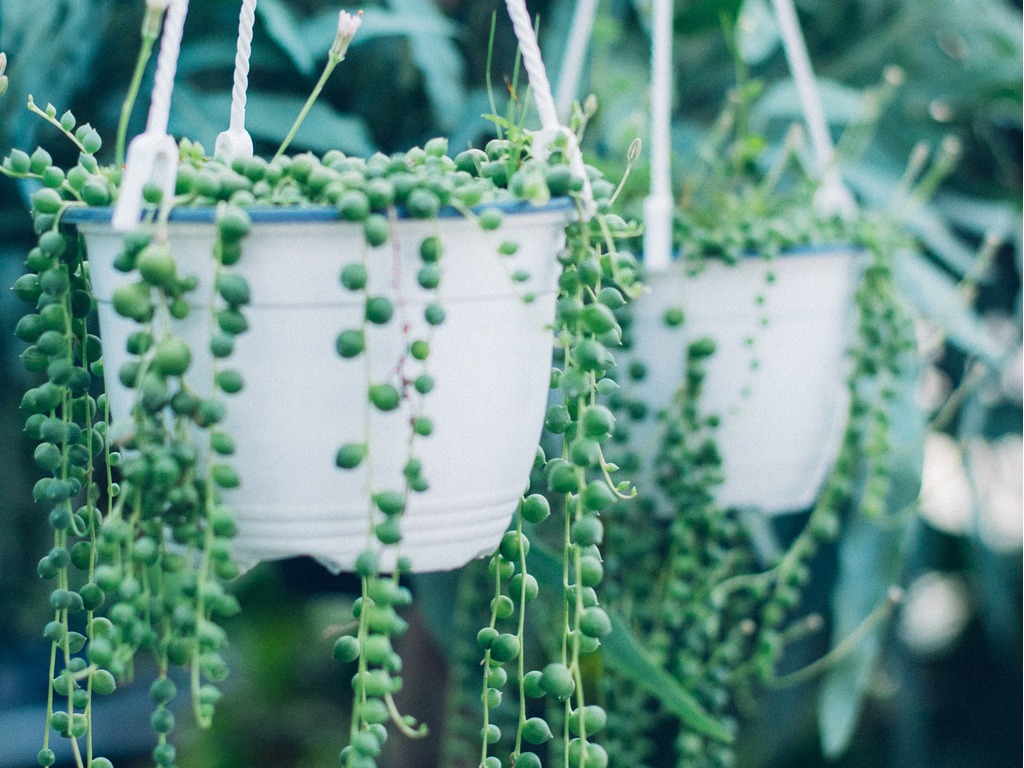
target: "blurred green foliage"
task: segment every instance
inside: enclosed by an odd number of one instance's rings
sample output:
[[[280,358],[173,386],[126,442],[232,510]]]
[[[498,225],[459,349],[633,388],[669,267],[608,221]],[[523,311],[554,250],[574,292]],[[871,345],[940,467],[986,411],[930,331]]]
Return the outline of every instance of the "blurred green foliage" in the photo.
[[[1020,393],[1004,383],[1020,345],[1021,75],[1021,3],[1003,0],[801,0],[799,10],[835,131],[858,120],[865,96],[890,64],[902,67],[906,81],[878,121],[875,139],[842,171],[866,204],[885,207],[919,141],[934,151],[949,135],[961,142],[961,161],[930,203],[911,212],[909,223],[927,247],[928,258],[903,264],[904,292],[939,335],[924,363],[959,398],[937,429],[962,445],[981,436],[989,440],[1021,433]],[[454,151],[487,138],[486,48],[492,13],[499,14],[492,81],[502,99],[513,70],[515,42],[499,0],[260,0],[249,90],[248,126],[264,154],[277,146],[314,81],[331,43],[338,7],[365,10],[364,23],[345,61],[296,140],[296,150],[336,148],[359,154],[398,150],[446,133]],[[996,551],[980,537],[976,502],[973,525],[950,533],[926,524],[912,542],[845,538],[836,568],[886,561],[901,546],[905,579],[936,569],[966,574],[976,617],[944,660],[915,660],[890,632],[872,640],[885,649],[883,677],[864,675],[852,695],[871,689],[864,720],[845,764],[863,766],[1011,765],[1019,757],[1020,547]],[[263,568],[241,586],[247,614],[235,632],[239,681],[212,736],[197,736],[183,764],[213,768],[249,765],[323,765],[334,759],[328,746],[344,715],[322,630],[324,602],[303,601]],[[110,145],[135,54],[143,0],[5,0],[0,8],[0,49],[8,52],[10,89],[0,101],[0,146],[27,149],[44,142],[60,161],[57,136],[24,109],[27,95],[88,117]],[[723,38],[723,26],[736,26],[746,65],[767,85],[752,126],[777,143],[799,113],[766,0],[680,0],[676,2],[674,141],[677,180],[694,165],[695,152],[735,81],[735,63]],[[605,0],[601,5],[581,96],[596,91],[602,107],[586,139],[593,161],[621,173],[629,143],[646,132],[650,0]],[[192,2],[177,79],[171,128],[210,147],[227,122],[238,6],[235,0]],[[32,527],[35,510],[14,500],[29,498],[32,470],[16,434],[14,364],[4,367],[3,407],[4,487],[9,490],[0,517],[5,526],[0,571],[0,610],[29,636],[42,621],[35,612],[34,552],[42,551],[42,525]],[[816,720],[840,742],[851,723],[828,723],[829,709],[814,713],[803,688],[784,717],[775,705],[751,726],[743,765],[820,765]],[[574,5],[569,0],[529,3],[541,20],[542,46],[556,76]],[[0,182],[0,233],[15,253],[29,226],[19,188]],[[844,632],[844,607],[873,605],[884,583],[846,578],[837,592],[836,634]],[[635,209],[645,193],[648,174],[638,165],[625,191]],[[986,235],[1003,242],[979,261],[975,254]],[[976,384],[960,389],[979,360],[987,365]],[[810,606],[828,612],[828,595],[810,596]],[[135,133],[145,123],[144,99],[132,119]],[[850,697],[850,689],[833,679],[831,696]],[[908,468],[910,488],[920,479],[920,468]],[[18,352],[6,339],[0,346],[7,358]],[[981,699],[965,715],[968,696]]]

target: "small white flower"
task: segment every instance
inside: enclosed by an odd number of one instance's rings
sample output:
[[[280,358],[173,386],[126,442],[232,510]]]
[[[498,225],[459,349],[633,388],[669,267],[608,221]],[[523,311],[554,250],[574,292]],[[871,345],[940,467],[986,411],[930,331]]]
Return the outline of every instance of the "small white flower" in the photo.
[[[362,10],[356,14],[352,14],[344,10],[340,10],[339,17],[337,34],[331,49],[331,55],[339,59],[343,58],[350,44],[352,39],[358,30],[362,22]]]

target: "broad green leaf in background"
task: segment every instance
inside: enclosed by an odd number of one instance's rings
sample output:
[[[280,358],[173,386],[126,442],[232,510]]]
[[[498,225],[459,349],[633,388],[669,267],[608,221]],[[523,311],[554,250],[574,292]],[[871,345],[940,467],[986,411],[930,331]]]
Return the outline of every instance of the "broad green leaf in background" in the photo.
[[[642,645],[616,616],[612,616],[612,633],[602,640],[602,658],[607,666],[628,679],[654,697],[664,706],[666,711],[676,716],[685,725],[698,733],[720,742],[731,743],[734,739],[732,733],[702,708],[696,699],[673,677],[662,667],[650,659]]]
[[[795,83],[791,78],[771,84],[757,101],[752,111],[752,126],[756,130],[766,122],[779,120],[790,123],[804,119]],[[827,78],[818,78],[818,85],[825,113],[829,123],[835,126],[843,126],[855,123],[863,117],[864,105],[863,93],[859,90]]]
[[[212,151],[217,135],[227,127],[231,100],[230,93],[204,95],[184,83],[176,85],[168,125],[168,132],[177,136],[186,136],[191,140],[199,142],[208,151]]]
[[[321,153],[334,149],[340,149],[346,153],[368,158],[377,149],[361,117],[339,113],[324,101],[318,101],[313,107],[295,137],[294,146]],[[262,139],[277,143],[282,140],[305,101],[305,97],[250,90],[247,107],[247,129],[255,139]]]
[[[720,33],[723,16],[734,21],[744,0],[685,0],[676,4],[673,27],[676,32],[686,35],[702,34],[711,31]],[[638,13],[651,7],[651,0],[633,0],[633,4],[638,7]]]
[[[352,43],[352,48],[368,44],[376,39],[389,36],[434,35],[458,38],[458,26],[438,13],[423,17],[415,14],[400,13],[380,8],[368,8],[364,11],[362,24]],[[298,22],[304,44],[315,58],[325,57],[336,35],[337,12],[331,11],[313,16]]]
[[[465,98],[465,83],[463,61],[451,30],[426,32],[420,31],[409,33],[412,56],[423,76],[424,84],[432,109],[435,120],[446,131],[452,127],[463,110]],[[431,0],[390,0],[396,17],[409,17],[431,21],[439,29],[450,24]]]
[[[376,148],[361,118],[340,113],[323,101],[318,101],[310,111],[294,140],[293,148],[323,153],[331,149],[339,149],[349,154],[368,157]],[[231,94],[227,91],[213,94],[202,94],[184,84],[176,88],[176,98],[173,105],[170,128],[176,135],[187,135],[203,144],[208,149],[212,147],[219,132],[225,130],[229,118]],[[274,93],[250,89],[247,96],[246,128],[256,142],[261,141],[274,146],[282,140],[305,102],[305,98],[297,95]]]
[[[291,60],[297,69],[307,77],[314,74],[316,67],[316,61],[304,39],[297,21],[288,6],[279,0],[261,0],[257,4],[256,10],[260,17],[269,36]],[[337,16],[335,12],[333,24],[327,27],[332,40],[337,31]]]
[[[898,395],[890,409],[892,453],[889,466],[892,485],[887,500],[888,519],[874,521],[856,513],[843,532],[839,549],[839,577],[832,598],[833,647],[851,634],[885,600],[892,586],[900,583],[905,552],[917,526],[917,516],[905,512],[917,499],[920,489],[926,421],[916,402],[916,388],[919,366],[915,353],[903,356],[904,369],[898,384]],[[886,622],[875,625],[850,654],[842,658],[825,676],[818,698],[818,721],[823,753],[830,758],[839,757],[847,747],[854,733],[865,693],[871,681],[887,629]]]
[[[907,69],[908,85],[915,92],[926,92],[934,96],[947,94],[976,103],[990,98],[993,92],[1015,82],[1020,100],[1021,12],[1004,0],[976,0],[966,3],[955,0],[916,0],[896,3],[884,22],[875,29],[872,38],[850,46],[835,63],[832,74],[847,80],[859,73],[880,72],[886,64],[895,63]],[[970,82],[973,87],[965,92],[958,87],[961,82]]]
[[[483,116],[491,112],[489,97],[485,89],[480,88],[467,92],[462,114],[458,118],[453,129],[449,134],[449,153],[457,153],[463,150],[477,145],[477,141],[482,135],[490,138],[495,135],[493,124]],[[498,113],[503,114],[502,104],[498,104]]]
[[[883,529],[858,516],[844,532],[840,550],[840,577],[833,596],[832,607],[834,645],[856,629],[887,597],[887,593],[899,574],[897,531]],[[818,698],[818,722],[823,753],[832,760],[842,755],[855,733],[865,694],[871,683],[887,627],[884,623],[873,628],[850,653],[835,664],[825,676]]]
[[[8,54],[7,76],[10,82],[9,90],[0,101],[0,142],[5,147],[13,146],[28,149],[34,144],[37,131],[45,124],[25,109],[27,95],[32,94],[40,108],[51,102],[61,110],[67,109],[76,94],[87,86],[103,41],[95,31],[104,27],[112,6],[111,0],[49,0],[43,3],[6,0],[0,5],[0,49]]]
[[[937,36],[937,42],[947,56],[955,61],[959,59],[972,79],[984,78],[997,90],[1002,90],[1002,83],[1017,83],[1017,100],[1020,101],[1021,68],[1020,63],[1024,40],[1021,11],[1002,0],[974,0],[970,3],[945,1],[946,23]]]
[[[950,192],[943,192],[936,197],[934,204],[937,211],[954,225],[978,236],[993,235],[1004,241],[1019,244],[1021,233],[1020,211],[1004,201],[983,199]]]
[[[973,311],[953,280],[916,251],[904,251],[897,257],[895,277],[901,293],[929,322],[944,332],[955,346],[965,353],[978,358],[994,367],[999,367],[1004,353],[1003,345],[998,342],[985,327],[977,313]]]
[[[366,45],[381,37],[401,36],[408,39],[413,60],[420,71],[435,120],[445,130],[453,127],[464,108],[465,93],[463,61],[456,42],[460,32],[459,27],[444,16],[431,0],[390,0],[391,9],[371,8],[364,11],[362,24],[352,43],[353,47]],[[320,58],[325,56],[334,39],[337,15],[334,11],[314,16],[299,23],[298,27],[304,47],[313,57]]]
[[[899,218],[905,218],[905,225],[948,270],[962,277],[970,271],[974,261],[974,251],[953,232],[946,220],[941,217],[931,204],[920,207],[903,214],[893,209],[893,191],[898,188],[904,160],[889,157],[879,161],[874,156],[870,159],[842,166],[843,178],[867,204],[872,209],[890,211]]]
[[[210,71],[233,71],[236,50],[235,42],[225,38],[217,39],[206,38],[198,40],[183,40],[177,64],[177,77],[183,79],[195,73]],[[224,87],[231,87],[231,83],[227,82]]]
[[[721,742],[731,743],[735,737],[717,719],[710,715],[686,689],[662,667],[651,660],[642,644],[616,616],[612,615],[612,632],[601,641],[601,658],[605,665],[628,679],[659,701],[668,713],[676,716],[686,726],[703,735]],[[542,584],[542,589],[562,590],[562,559],[549,549],[535,541],[529,552],[527,570]]]
[[[178,61],[178,83],[193,75],[199,75],[211,72],[223,73],[223,90],[231,89],[236,49],[235,40],[224,37],[220,38],[201,38],[197,40],[184,40]],[[265,70],[276,72],[288,71],[290,59],[271,46],[263,46],[254,52],[251,61],[252,73]],[[203,78],[203,82],[211,82],[208,76]]]
[[[452,644],[445,641],[451,632],[456,620],[456,596],[460,577],[460,571],[445,571],[414,574],[413,579],[417,609],[423,617],[440,650],[449,655],[452,650]]]

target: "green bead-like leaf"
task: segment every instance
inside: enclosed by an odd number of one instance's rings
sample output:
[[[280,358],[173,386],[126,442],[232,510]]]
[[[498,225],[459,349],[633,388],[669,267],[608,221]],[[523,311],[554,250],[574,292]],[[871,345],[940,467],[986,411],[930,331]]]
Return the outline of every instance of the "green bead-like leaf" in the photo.
[[[341,332],[336,341],[336,352],[343,358],[349,359],[360,355],[365,349],[365,339],[363,331],[358,329],[351,329]]]
[[[359,656],[360,650],[360,644],[357,638],[349,635],[344,635],[335,642],[332,653],[333,657],[340,662],[347,663],[355,660]]]
[[[401,395],[399,391],[395,386],[386,383],[382,384],[372,385],[369,389],[368,394],[370,402],[377,408],[382,411],[392,411],[398,408],[401,402]]]
[[[367,446],[363,443],[350,443],[340,447],[336,456],[336,463],[338,467],[345,469],[352,469],[360,465],[366,456],[367,452]]]
[[[533,717],[527,719],[523,724],[521,731],[523,739],[529,743],[535,745],[543,744],[553,738],[553,734],[547,722],[541,718],[537,717]]]

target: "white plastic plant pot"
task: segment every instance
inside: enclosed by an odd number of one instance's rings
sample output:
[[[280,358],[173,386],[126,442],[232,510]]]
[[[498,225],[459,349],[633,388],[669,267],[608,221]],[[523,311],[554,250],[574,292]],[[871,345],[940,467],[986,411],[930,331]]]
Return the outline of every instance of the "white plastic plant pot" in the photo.
[[[704,337],[713,339],[717,349],[709,359],[700,412],[720,417],[716,438],[723,464],[724,482],[715,489],[715,500],[724,507],[755,507],[772,516],[811,507],[840,446],[849,404],[846,379],[849,368],[846,353],[851,341],[855,317],[854,294],[860,272],[861,252],[848,246],[791,250],[772,260],[751,256],[734,265],[710,261],[698,275],[687,275],[678,261],[668,270],[647,276],[651,292],[635,304],[634,356],[648,367],[645,379],[630,385],[632,394],[649,405],[646,417],[630,427],[630,442],[640,455],[643,465],[637,479],[639,493],[657,495],[652,464],[660,441],[661,429],[656,414],[668,406],[683,380],[687,346]],[[667,308],[682,307],[685,319],[680,327],[667,327],[663,319]]]
[[[456,216],[433,222],[398,220],[393,240],[369,253],[369,293],[390,297],[396,314],[387,325],[367,327],[367,354],[346,361],[335,352],[338,332],[362,325],[364,297],[342,289],[338,279],[344,264],[362,260],[366,249],[362,226],[338,221],[333,211],[252,211],[253,226],[237,268],[249,281],[253,301],[245,308],[250,330],[240,336],[228,364],[242,372],[245,388],[225,398],[229,413],[223,426],[238,445],[232,461],[242,480],[240,488],[224,492],[238,519],[233,551],[243,569],[263,560],[310,554],[332,569],[350,569],[364,548],[380,547],[372,533],[370,491],[404,488],[403,469],[410,454],[413,411],[406,397],[396,410],[384,413],[368,405],[368,383],[409,381],[402,354],[405,338],[427,338],[424,305],[439,299],[447,318],[433,330],[428,369],[436,384],[423,403],[435,429],[429,437],[416,437],[412,454],[421,460],[429,490],[411,495],[402,523],[403,539],[397,551],[382,553],[382,567],[392,568],[398,555],[408,555],[415,571],[451,570],[495,549],[528,482],[542,425],[550,376],[553,319],[559,269],[555,255],[564,243],[564,226],[573,214],[568,200],[537,209],[522,205],[508,211],[499,230],[484,233],[475,222]],[[173,329],[191,344],[194,358],[185,380],[202,396],[211,393],[210,337],[214,230],[212,211],[179,209],[172,214],[168,235],[180,274],[199,278],[190,315]],[[124,340],[138,326],[114,313],[110,300],[116,285],[133,278],[113,270],[112,261],[122,247],[122,236],[109,228],[109,211],[94,209],[75,213],[86,244],[104,348],[105,376],[114,424],[129,417],[133,394],[118,382],[117,370],[128,358]],[[440,297],[418,287],[419,243],[434,233],[444,242]],[[369,441],[369,460],[353,471],[338,469],[334,458],[341,444]],[[498,256],[498,245],[508,239],[520,244],[516,256]],[[515,283],[510,275],[524,269],[530,279]]]

